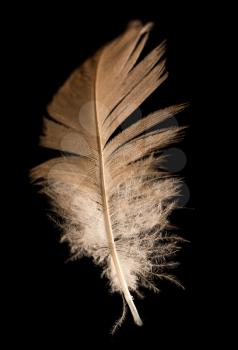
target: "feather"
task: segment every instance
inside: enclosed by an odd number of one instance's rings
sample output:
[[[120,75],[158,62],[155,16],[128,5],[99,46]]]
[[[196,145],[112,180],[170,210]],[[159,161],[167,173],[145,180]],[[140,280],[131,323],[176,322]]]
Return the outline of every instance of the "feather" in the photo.
[[[157,290],[154,281],[155,277],[164,278],[177,281],[165,271],[173,265],[170,258],[179,248],[180,238],[167,234],[168,216],[176,206],[175,197],[180,194],[180,179],[170,176],[163,168],[163,157],[160,151],[167,146],[181,138],[181,128],[177,127],[160,128],[160,124],[182,110],[185,105],[178,105],[161,109],[141,118],[119,132],[118,130],[131,114],[138,109],[144,100],[165,81],[167,76],[164,57],[165,47],[164,42],[154,49],[143,60],[138,59],[148,39],[152,24],[142,25],[138,20],[129,24],[125,32],[116,39],[101,49],[78,68],[59,90],[48,107],[48,117],[44,117],[44,132],[40,142],[42,146],[63,152],[61,156],[47,161],[31,170],[31,178],[42,185],[42,190],[52,200],[56,213],[63,218],[63,233],[62,240],[69,243],[73,257],[79,258],[83,256],[91,257],[96,264],[102,266],[103,273],[110,281],[111,290],[122,295],[124,304],[128,305],[136,325],[143,325],[131,293],[138,293],[141,286]]]

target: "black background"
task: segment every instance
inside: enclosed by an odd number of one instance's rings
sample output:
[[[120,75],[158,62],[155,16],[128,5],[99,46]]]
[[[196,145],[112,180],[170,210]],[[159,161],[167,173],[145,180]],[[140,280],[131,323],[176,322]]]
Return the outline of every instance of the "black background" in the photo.
[[[13,71],[13,90],[18,91],[15,103],[16,111],[13,115],[14,130],[11,138],[16,142],[8,149],[14,153],[13,177],[14,202],[10,204],[16,215],[9,221],[16,248],[13,255],[17,258],[12,265],[11,284],[11,302],[9,306],[9,325],[18,341],[24,344],[40,344],[54,348],[65,342],[67,350],[74,346],[81,348],[92,345],[95,341],[100,345],[132,344],[165,349],[185,347],[191,349],[196,345],[203,345],[211,331],[212,297],[209,291],[211,265],[206,261],[206,248],[207,232],[203,230],[199,213],[197,181],[199,175],[199,153],[196,149],[197,137],[201,136],[200,117],[206,115],[204,108],[206,104],[201,78],[204,74],[204,57],[201,53],[201,45],[205,45],[206,34],[203,27],[206,21],[206,10],[193,6],[177,6],[171,2],[154,1],[142,4],[124,3],[74,5],[64,4],[53,8],[38,6],[22,8],[15,29],[12,47]],[[158,108],[175,103],[190,102],[190,107],[177,118],[180,125],[189,125],[185,139],[179,146],[187,155],[187,164],[181,175],[191,191],[187,209],[178,210],[172,217],[173,223],[180,227],[181,234],[190,241],[178,257],[181,264],[176,272],[186,289],[182,290],[168,283],[160,282],[161,292],[158,296],[145,291],[145,299],[135,300],[145,325],[141,328],[135,327],[129,313],[126,321],[113,337],[109,333],[114,321],[121,315],[122,303],[119,296],[109,294],[106,280],[100,278],[100,269],[94,266],[89,259],[66,263],[69,253],[67,245],[59,244],[59,231],[47,216],[49,206],[46,201],[29,182],[28,174],[30,168],[56,154],[47,150],[40,150],[37,144],[42,125],[42,116],[53,95],[74,69],[101,46],[119,34],[132,19],[151,20],[156,23],[148,48],[153,47],[163,39],[167,38],[167,51],[169,79],[142,107],[142,111]]]

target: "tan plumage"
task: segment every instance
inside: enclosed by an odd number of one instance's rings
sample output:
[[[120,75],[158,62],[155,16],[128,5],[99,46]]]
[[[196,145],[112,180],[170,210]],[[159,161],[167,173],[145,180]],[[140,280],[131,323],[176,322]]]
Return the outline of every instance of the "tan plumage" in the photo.
[[[183,109],[182,105],[169,107],[152,113],[111,137],[118,128],[166,78],[163,42],[138,63],[140,54],[146,43],[152,24],[148,23],[144,26],[139,22],[132,22],[122,35],[104,47],[75,71],[54,97],[47,110],[52,119],[44,118],[44,133],[40,140],[42,146],[66,152],[63,156],[47,161],[32,170],[31,175],[34,180],[41,180],[44,192],[53,200],[56,212],[64,219],[64,233],[62,239],[69,243],[72,253],[76,258],[84,255],[92,257],[95,263],[101,265],[105,274],[109,279],[112,291],[120,292],[128,305],[136,323],[141,326],[142,322],[134,304],[131,292],[137,292],[140,286],[156,289],[153,282],[155,276],[175,279],[166,273],[167,258],[177,251],[179,238],[166,233],[168,215],[177,204],[172,199],[179,193],[180,185],[179,180],[168,175],[163,169],[163,157],[157,152],[181,137],[181,127],[151,129]]]

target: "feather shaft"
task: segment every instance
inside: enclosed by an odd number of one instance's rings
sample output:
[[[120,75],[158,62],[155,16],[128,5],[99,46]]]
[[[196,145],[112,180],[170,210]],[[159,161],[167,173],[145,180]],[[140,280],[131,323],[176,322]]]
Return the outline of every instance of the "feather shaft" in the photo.
[[[100,137],[99,127],[98,112],[99,108],[97,108],[97,71],[96,69],[95,90],[95,115],[97,131],[97,136],[99,153],[100,163],[100,177],[102,192],[102,198],[104,210],[105,227],[107,236],[108,244],[111,255],[114,265],[116,271],[118,276],[125,299],[132,314],[135,323],[139,326],[143,324],[136,307],[134,303],[121,267],[117,252],[113,235],[112,227],[110,218],[108,201],[107,197],[104,171],[105,161],[104,163],[103,148],[102,143]]]

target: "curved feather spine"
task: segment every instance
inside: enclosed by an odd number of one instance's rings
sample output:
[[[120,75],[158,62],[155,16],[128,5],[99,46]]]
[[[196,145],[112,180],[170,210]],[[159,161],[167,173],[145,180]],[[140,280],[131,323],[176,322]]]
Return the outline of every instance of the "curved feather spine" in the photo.
[[[130,293],[127,283],[120,265],[120,263],[115,244],[113,234],[110,218],[109,209],[106,191],[106,186],[104,172],[104,164],[103,149],[100,137],[98,118],[97,97],[97,71],[96,69],[95,90],[95,115],[97,131],[97,138],[99,153],[100,163],[99,168],[100,166],[100,177],[102,192],[102,198],[104,210],[105,227],[107,236],[108,244],[111,255],[121,286],[123,294],[132,314],[134,320],[137,325],[141,326],[143,323],[139,315],[136,307],[133,301],[132,295]]]

